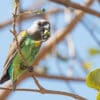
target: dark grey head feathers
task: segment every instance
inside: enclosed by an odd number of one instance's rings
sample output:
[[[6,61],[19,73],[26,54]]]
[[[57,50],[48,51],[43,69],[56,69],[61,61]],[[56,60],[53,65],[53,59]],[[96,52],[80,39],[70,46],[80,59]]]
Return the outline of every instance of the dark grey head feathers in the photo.
[[[34,24],[30,25],[32,26],[28,28],[27,31],[30,36],[35,40],[40,40],[44,38],[45,37],[46,37],[44,34],[44,33],[46,29],[49,33],[50,31],[50,24],[47,20],[41,19],[42,20],[38,20],[32,23]],[[48,37],[47,36],[47,38],[48,38]]]

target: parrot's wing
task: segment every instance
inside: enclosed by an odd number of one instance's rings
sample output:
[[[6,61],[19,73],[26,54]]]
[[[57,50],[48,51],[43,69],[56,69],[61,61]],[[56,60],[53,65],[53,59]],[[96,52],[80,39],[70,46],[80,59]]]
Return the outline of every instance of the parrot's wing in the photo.
[[[9,65],[11,62],[13,58],[17,52],[17,47],[15,39],[14,38],[13,42],[12,42],[7,56],[4,66],[2,77],[5,76],[6,72],[7,74],[7,70],[9,66]],[[21,45],[27,34],[27,32],[26,31],[22,31],[21,33],[17,35],[17,37],[19,45]]]

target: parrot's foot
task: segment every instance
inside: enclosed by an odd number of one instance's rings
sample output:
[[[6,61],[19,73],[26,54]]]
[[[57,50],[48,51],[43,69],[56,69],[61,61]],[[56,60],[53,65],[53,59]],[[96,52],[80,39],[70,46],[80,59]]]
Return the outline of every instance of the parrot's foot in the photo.
[[[12,86],[12,90],[15,91],[16,89],[16,82],[13,82]]]
[[[27,67],[27,68],[29,72],[33,72],[33,67],[31,66],[29,67]]]

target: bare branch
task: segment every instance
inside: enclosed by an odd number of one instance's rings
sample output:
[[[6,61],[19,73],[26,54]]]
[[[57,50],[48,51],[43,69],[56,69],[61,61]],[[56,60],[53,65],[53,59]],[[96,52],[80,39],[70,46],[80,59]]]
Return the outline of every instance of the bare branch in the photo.
[[[85,6],[79,5],[81,4],[74,3],[69,0],[50,0],[48,1],[52,1],[63,5],[67,7],[71,7],[85,12],[86,13],[97,16],[98,17],[100,17],[100,12],[98,12],[89,8]],[[91,0],[92,3],[94,0]]]
[[[18,53],[22,60],[27,66],[28,64],[25,59],[21,51],[18,41],[16,31],[16,24],[17,12],[18,7],[16,5],[15,9],[15,13],[13,15],[13,20],[14,18],[13,23],[13,30],[11,30],[12,35],[13,34],[16,41],[17,49]]]
[[[54,94],[66,96],[69,96],[76,99],[81,100],[86,100],[86,99],[82,97],[75,94],[70,93],[61,91],[48,90],[46,89],[44,94]],[[41,93],[41,91],[36,89],[23,89],[19,88],[21,89],[15,89],[15,91],[23,91],[32,92],[36,92]],[[2,89],[8,91],[12,91],[12,89],[10,88],[6,88],[0,87],[0,89]],[[2,100],[3,100],[3,99],[2,98]]]
[[[83,78],[77,78],[69,77],[61,76],[51,75],[39,74],[35,73],[37,74],[34,75],[40,78],[52,79],[60,81],[60,80],[64,81],[68,81],[81,82],[85,82],[85,79]]]
[[[21,20],[19,21],[23,21],[33,18],[38,17],[42,17],[44,15],[45,16],[57,13],[63,11],[62,9],[58,9],[54,8],[49,10],[45,13],[43,14],[36,14],[38,15],[34,14],[36,15],[32,14],[30,15],[29,13],[28,15],[25,13],[21,13],[19,14],[21,15],[17,16],[17,21],[16,22],[17,24],[20,16]],[[1,29],[13,23],[13,19],[11,17],[11,19],[1,23],[0,25],[0,29]],[[22,12],[24,12],[23,10]],[[28,11],[29,11],[29,10],[28,9]]]
[[[63,81],[74,81],[79,82],[77,81],[81,82],[84,82],[85,80],[86,79],[78,78],[67,77],[59,76],[51,75],[41,74],[35,73],[35,76],[40,78],[51,79],[58,80],[58,81],[62,80]],[[7,99],[6,98],[9,94],[10,92],[11,94],[12,90],[7,91],[5,90],[0,90],[0,98],[3,100]],[[26,72],[26,73],[21,76],[23,77],[19,77],[21,78],[17,81],[17,85],[18,84],[25,79],[33,75],[32,73]],[[12,88],[12,83],[13,82],[10,81],[6,82],[3,86],[3,87],[8,88]]]

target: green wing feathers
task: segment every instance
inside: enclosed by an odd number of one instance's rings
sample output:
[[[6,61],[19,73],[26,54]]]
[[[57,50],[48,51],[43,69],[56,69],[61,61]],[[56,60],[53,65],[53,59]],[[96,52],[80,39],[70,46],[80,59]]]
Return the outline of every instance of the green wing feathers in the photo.
[[[25,64],[21,58],[18,53],[16,54],[12,61],[11,65],[9,67],[8,72],[10,76],[10,78],[14,81],[16,81],[20,76],[21,75],[23,74],[26,69],[26,67],[31,66],[32,66],[34,59],[39,50],[40,46],[40,45],[36,47],[35,45],[35,41],[28,37],[27,37],[23,43],[22,42],[21,50],[24,57],[27,61],[28,65],[25,65]]]

